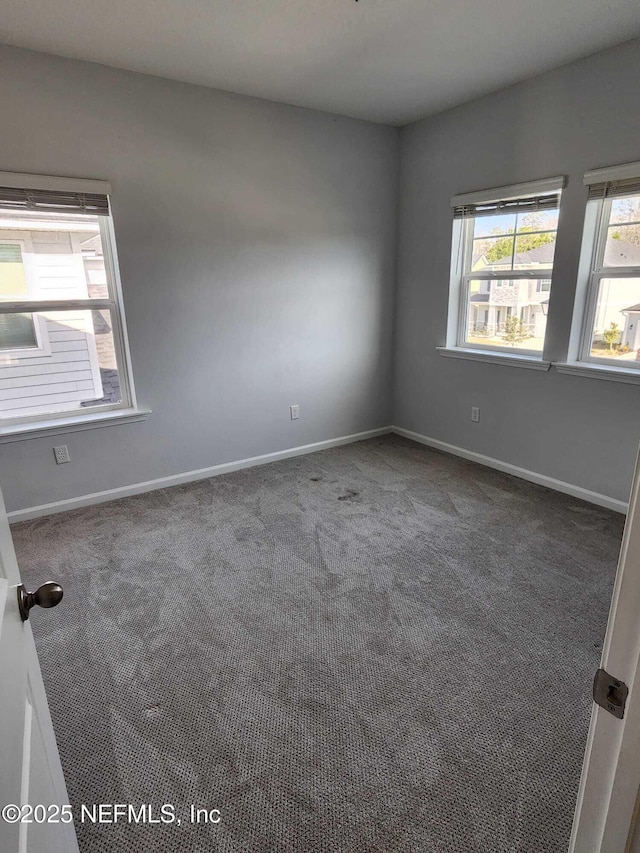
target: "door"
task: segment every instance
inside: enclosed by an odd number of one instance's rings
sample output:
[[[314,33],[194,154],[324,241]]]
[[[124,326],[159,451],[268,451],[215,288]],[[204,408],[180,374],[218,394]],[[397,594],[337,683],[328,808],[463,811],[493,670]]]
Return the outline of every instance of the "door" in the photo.
[[[604,645],[601,665],[610,675],[626,684],[629,690],[623,718],[619,719],[594,703],[569,853],[623,853],[630,850],[640,850],[639,829],[635,813],[640,787],[640,454],[636,467]]]
[[[17,589],[21,582],[1,491],[0,494],[0,808],[4,809],[0,818],[0,849],[5,853],[77,853],[78,849],[66,788],[29,621],[22,621],[18,604]],[[59,618],[58,613],[52,612],[49,618]]]

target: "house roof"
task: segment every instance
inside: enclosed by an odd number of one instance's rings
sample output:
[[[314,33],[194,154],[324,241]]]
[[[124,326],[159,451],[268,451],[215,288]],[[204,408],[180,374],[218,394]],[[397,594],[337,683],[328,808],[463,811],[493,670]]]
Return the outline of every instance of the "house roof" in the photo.
[[[630,266],[640,266],[640,246],[621,240],[614,239],[607,241],[605,252],[604,263],[605,266],[617,266],[621,265]]]
[[[621,240],[616,239],[607,241],[604,259],[604,266],[640,266],[640,246]],[[531,265],[550,266],[554,263],[555,241],[542,245],[527,252],[516,253],[514,257],[514,267]],[[492,270],[501,270],[510,269],[511,261],[511,255],[492,263],[488,263],[483,269]],[[474,265],[483,255],[479,254],[474,257]]]
[[[519,266],[521,267],[530,265],[551,266],[553,263],[555,248],[555,241],[542,245],[529,251],[515,254],[513,260],[515,267]],[[511,266],[511,256],[509,255],[487,265],[486,269],[509,269]]]
[[[516,255],[516,258],[528,258],[531,262],[538,263],[542,265],[550,265],[553,263],[555,251],[555,241],[553,241],[542,245],[525,253],[520,253]]]
[[[640,312],[640,303],[637,304],[624,309],[622,309],[622,313],[625,313]]]

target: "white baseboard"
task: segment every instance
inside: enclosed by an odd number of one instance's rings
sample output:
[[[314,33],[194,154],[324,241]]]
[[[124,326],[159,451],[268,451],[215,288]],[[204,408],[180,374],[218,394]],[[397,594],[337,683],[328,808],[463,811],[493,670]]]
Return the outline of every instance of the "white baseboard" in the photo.
[[[125,486],[26,508],[8,513],[9,522],[14,523],[143,493],[212,477],[251,467],[307,454],[380,436],[392,432],[392,427],[384,427],[349,435],[248,458]]]
[[[626,502],[559,480],[549,476],[525,469],[515,465],[472,451],[393,425],[390,429],[393,433],[444,452],[476,462],[480,464],[569,495],[605,508],[626,514],[629,506]]]
[[[441,451],[452,454],[520,478],[624,514],[628,508],[627,503],[539,473],[472,451],[449,444],[397,426],[389,426],[230,462],[143,482],[22,509],[8,513],[9,523],[14,523],[126,497],[176,485],[187,483],[251,467],[311,453],[364,440],[389,433],[393,433]]]

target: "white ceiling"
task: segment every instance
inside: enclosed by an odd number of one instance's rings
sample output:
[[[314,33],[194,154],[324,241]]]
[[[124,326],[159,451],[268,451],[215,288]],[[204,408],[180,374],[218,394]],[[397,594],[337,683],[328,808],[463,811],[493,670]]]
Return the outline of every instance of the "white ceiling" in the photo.
[[[636,0],[102,0],[1,0],[0,41],[11,44],[240,93],[385,123],[400,125],[640,35],[640,3]]]

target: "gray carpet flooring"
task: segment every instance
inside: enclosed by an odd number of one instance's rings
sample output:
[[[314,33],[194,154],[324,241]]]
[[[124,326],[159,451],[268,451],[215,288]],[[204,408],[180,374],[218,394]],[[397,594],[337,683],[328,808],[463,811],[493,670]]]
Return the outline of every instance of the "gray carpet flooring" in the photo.
[[[181,825],[77,825],[82,852],[277,853],[282,851],[462,853],[468,851],[566,851],[590,712],[590,684],[599,660],[623,524],[622,516],[395,437],[386,437],[21,524],[13,528],[24,579],[30,587],[51,577],[65,585],[65,598],[56,611],[32,613],[32,621],[72,803],[174,804]],[[189,804],[221,811],[219,825],[190,825]]]

